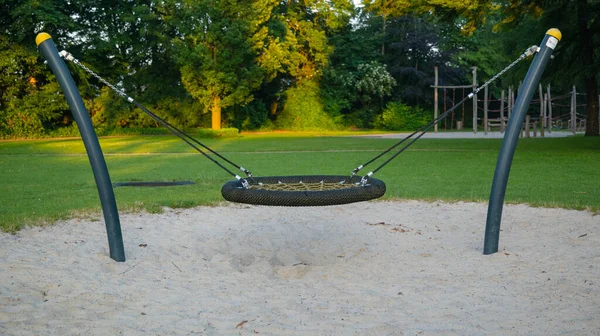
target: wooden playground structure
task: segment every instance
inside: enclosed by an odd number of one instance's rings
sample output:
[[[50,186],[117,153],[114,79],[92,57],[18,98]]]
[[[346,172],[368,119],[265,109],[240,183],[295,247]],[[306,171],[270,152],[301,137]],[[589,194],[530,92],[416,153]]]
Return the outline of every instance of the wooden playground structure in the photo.
[[[587,104],[578,102],[578,96],[585,96],[586,94],[577,92],[575,85],[570,92],[553,97],[550,84],[546,84],[546,91],[540,82],[538,89],[539,96],[531,101],[530,113],[526,115],[521,132],[521,137],[535,137],[539,136],[543,137],[555,130],[568,130],[574,134],[585,131],[587,116],[582,112],[586,110]],[[472,99],[472,117],[473,133],[477,133],[481,128],[486,135],[495,129],[503,133],[513,110],[517,91],[511,86],[506,90],[501,90],[500,99],[493,99],[487,87],[485,87],[482,98],[475,94]],[[447,110],[447,106],[451,106],[455,103],[457,89],[463,98],[477,87],[477,67],[472,67],[472,84],[464,85],[439,85],[438,67],[434,67],[435,77],[434,85],[430,86],[434,89],[434,119],[439,115],[440,95],[439,90],[442,90],[442,99],[443,111]],[[456,116],[453,112],[440,126],[445,130],[463,130],[465,123],[465,108],[463,104],[462,113],[458,112]],[[538,105],[539,114],[531,111]],[[437,123],[434,128],[434,132],[439,132]]]

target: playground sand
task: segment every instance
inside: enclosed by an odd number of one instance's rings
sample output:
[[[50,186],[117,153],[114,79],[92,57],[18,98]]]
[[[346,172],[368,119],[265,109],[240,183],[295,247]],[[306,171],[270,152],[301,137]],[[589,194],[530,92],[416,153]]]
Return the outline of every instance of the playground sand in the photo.
[[[0,335],[492,335],[599,335],[600,327],[600,217],[584,211],[532,208],[525,205],[505,205],[499,253],[484,257],[482,251],[487,204],[481,203],[430,203],[414,201],[391,202],[381,201],[320,208],[291,208],[232,205],[186,209],[167,209],[161,214],[121,214],[127,261],[121,264],[110,260],[103,220],[73,219],[47,227],[27,228],[15,235],[0,233]]]

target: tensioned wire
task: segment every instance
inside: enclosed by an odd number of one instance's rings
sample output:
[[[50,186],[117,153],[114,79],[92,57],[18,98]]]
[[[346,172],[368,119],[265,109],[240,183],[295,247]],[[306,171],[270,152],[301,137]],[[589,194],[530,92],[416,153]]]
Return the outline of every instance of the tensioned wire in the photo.
[[[242,185],[248,189],[255,189],[277,191],[313,191],[336,190],[351,188],[358,185],[344,183],[345,181],[335,183],[329,182],[304,183],[300,181],[299,183],[281,183],[269,184],[259,183],[250,185],[247,179],[242,179],[209,155],[196,146],[192,141],[196,143],[230,164],[243,171],[249,180],[253,180],[251,172],[227,159],[223,156],[171,124],[159,117],[129,96],[122,90],[119,89],[74,58],[71,54],[64,50],[60,54],[63,58],[72,62],[97,79],[129,102],[133,104],[185,142],[235,178],[242,181]]]
[[[530,47],[524,52],[514,61],[509,65],[471,93],[449,109],[433,120],[407,136],[370,160],[356,168],[351,172],[351,176],[354,176],[359,171],[365,167],[408,140],[411,139],[411,141],[401,148],[392,156],[379,166],[363,177],[362,181],[365,182],[368,175],[368,178],[381,169],[409,147],[431,129],[436,124],[443,119],[450,113],[477,94],[481,90],[490,84],[522,60],[538,51],[540,48],[534,45]],[[422,132],[413,139],[411,138],[420,132]]]
[[[60,56],[67,60],[71,61],[106,85],[120,96],[124,97],[129,102],[133,104],[147,114],[156,121],[166,128],[172,133],[177,136],[197,151],[202,154],[229,174],[237,179],[241,179],[226,167],[199,148],[192,142],[194,142],[245,173],[249,177],[253,176],[250,171],[236,164],[189,135],[156,115],[128,95],[122,90],[116,87],[106,80],[84,65],[80,61],[76,59],[69,53],[64,50],[60,52]]]
[[[359,171],[410,139],[411,141],[401,148],[392,156],[379,166],[362,178],[362,184],[366,184],[366,178],[371,176],[381,169],[433,128],[433,126],[446,117],[453,111],[475,95],[481,90],[490,84],[526,57],[532,55],[540,49],[536,46],[532,46],[523,53],[513,62],[486,82],[456,104],[429,123],[423,126],[370,160],[356,168],[351,173],[352,177]],[[242,179],[191,142],[194,142],[245,173],[248,178],[252,176],[251,172],[241,166],[234,163],[194,138],[159,117],[129,96],[123,91],[117,88],[113,85],[77,60],[69,53],[63,50],[60,54],[64,59],[71,61],[99,80],[128,101],[143,111],[193,148],[238,180]],[[247,187],[247,182],[243,181],[245,186]],[[294,187],[308,187],[306,185]],[[411,138],[417,134],[416,138]]]

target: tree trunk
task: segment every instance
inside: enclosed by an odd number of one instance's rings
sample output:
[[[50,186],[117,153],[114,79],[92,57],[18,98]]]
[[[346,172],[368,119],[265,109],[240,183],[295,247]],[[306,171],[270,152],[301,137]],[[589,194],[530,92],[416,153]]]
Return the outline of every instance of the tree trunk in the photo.
[[[217,130],[221,129],[221,97],[217,96],[213,98],[211,110],[212,128],[212,129]]]
[[[270,108],[270,112],[271,116],[276,116],[277,114],[278,109],[279,105],[279,102],[275,100],[276,101],[273,101]]]
[[[587,114],[586,129],[585,136],[600,136],[599,119],[599,105],[598,88],[597,84],[596,77],[592,75],[591,78],[586,78],[587,100]]]
[[[578,22],[579,32],[582,41],[581,58],[582,66],[586,69],[584,77],[584,81],[586,86],[587,100],[587,111],[586,136],[600,136],[599,124],[598,97],[598,89],[597,80],[595,72],[594,55],[594,38],[593,33],[588,26],[589,22],[589,5],[588,0],[577,0],[578,12]]]
[[[382,29],[383,35],[382,39],[381,52],[382,56],[385,56],[385,49],[386,31],[386,25],[387,15],[385,14],[382,15],[383,21],[383,25]]]

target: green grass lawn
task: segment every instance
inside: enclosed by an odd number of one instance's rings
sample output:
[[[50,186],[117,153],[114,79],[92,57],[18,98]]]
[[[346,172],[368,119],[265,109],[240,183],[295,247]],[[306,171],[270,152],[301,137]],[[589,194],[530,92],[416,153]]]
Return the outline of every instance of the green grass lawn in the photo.
[[[26,225],[39,225],[74,216],[97,215],[101,210],[95,183],[82,141],[78,139],[54,139],[50,140],[0,141],[0,227],[5,231],[14,231]],[[221,201],[220,188],[231,176],[178,139],[169,136],[102,137],[101,143],[113,182],[136,181],[169,181],[192,180],[196,185],[155,188],[127,187],[114,188],[120,211],[146,210],[157,213],[163,207],[189,207],[199,205],[214,205]],[[497,139],[476,139],[450,140],[422,139],[375,175],[387,184],[387,192],[383,199],[412,199],[458,201],[487,201],[501,140]],[[598,211],[600,207],[600,138],[570,137],[542,139],[521,139],[512,166],[506,199],[509,203],[527,203],[534,206],[558,207]],[[394,139],[343,137],[336,134],[314,136],[289,133],[269,133],[265,134],[244,134],[239,138],[216,139],[201,139],[204,143],[236,163],[252,171],[255,176],[277,175],[346,174],[399,140]],[[364,169],[365,173],[380,165],[376,162]]]

